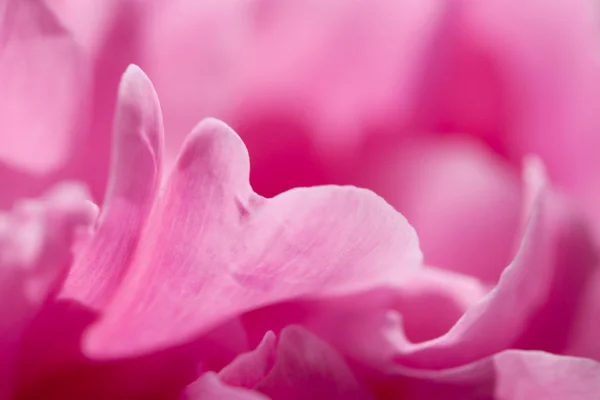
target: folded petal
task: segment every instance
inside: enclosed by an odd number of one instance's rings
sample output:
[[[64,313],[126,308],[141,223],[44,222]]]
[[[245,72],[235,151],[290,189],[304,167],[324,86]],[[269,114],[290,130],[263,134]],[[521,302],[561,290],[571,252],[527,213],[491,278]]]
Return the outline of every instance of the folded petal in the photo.
[[[89,307],[100,309],[110,300],[128,270],[156,196],[161,178],[163,127],[159,103],[150,81],[138,67],[130,66],[123,76],[119,92],[119,98],[114,127],[113,156],[111,171],[111,179],[93,240],[79,252],[77,262],[71,270],[60,297],[76,300]]]
[[[589,327],[580,314],[585,284],[596,264],[590,237],[582,227],[579,219],[546,183],[541,164],[533,159],[528,161],[525,171],[526,185],[524,211],[529,214],[521,244],[516,257],[503,273],[498,283],[491,287],[468,277],[431,268],[422,268],[394,290],[337,304],[321,304],[317,307],[304,306],[297,309],[281,307],[277,310],[267,310],[249,314],[246,324],[250,329],[277,329],[280,320],[304,325],[326,339],[344,354],[382,372],[399,365],[420,369],[439,369],[456,367],[476,361],[511,347],[559,352],[567,351],[570,345],[574,349],[593,348],[593,334],[585,333],[584,327]]]
[[[0,86],[2,90],[0,101],[0,159],[12,166],[41,175],[55,172],[70,160],[75,143],[80,106],[84,101],[86,82],[85,61],[73,38],[63,28],[41,0],[24,1],[16,0],[1,0],[0,6]]]
[[[382,286],[393,286],[402,281],[405,274],[420,265],[421,257],[414,231],[402,216],[372,192],[351,187],[321,187],[292,190],[269,200],[253,193],[248,182],[248,155],[242,142],[230,128],[215,120],[207,120],[199,125],[188,139],[171,176],[144,232],[142,242],[132,262],[135,264],[120,285],[119,291],[107,309],[103,320],[90,331],[86,341],[87,350],[98,356],[115,356],[130,355],[179,342],[206,331],[226,319],[252,309],[277,302],[300,297],[344,296]]]
[[[96,209],[87,199],[87,195],[81,187],[74,185],[62,185],[38,200],[24,201],[18,204],[12,212],[0,215],[0,396],[4,396],[10,388],[15,370],[10,369],[24,329],[38,311],[50,294],[54,294],[58,289],[71,263],[71,246],[76,237],[78,230],[84,229],[90,225],[95,217]]]
[[[251,388],[255,387],[271,370],[275,362],[277,351],[277,339],[275,335],[272,331],[268,331],[254,351],[241,354],[228,365],[219,372],[219,376],[222,381],[230,385]]]
[[[560,400],[566,399],[573,400],[590,400],[598,398],[600,394],[600,364],[588,359],[562,356],[541,352],[530,352],[513,350],[504,352],[494,357],[494,363],[496,371],[496,381],[495,398],[503,400],[522,400],[537,399]]]
[[[298,326],[288,326],[281,332],[277,349],[277,359],[273,368],[263,381],[257,385],[256,389],[276,399],[371,399],[371,394],[357,379],[342,357],[330,346],[308,331]]]
[[[538,162],[527,164],[528,183],[537,191],[527,226],[517,256],[504,272],[499,282],[487,296],[467,310],[465,314],[447,334],[435,339],[417,344],[399,343],[399,353],[396,361],[407,366],[423,368],[443,368],[465,364],[514,346],[521,348],[546,350],[554,352],[563,351],[570,335],[583,285],[595,263],[592,251],[590,238],[581,227],[579,219],[543,182],[544,178]]]

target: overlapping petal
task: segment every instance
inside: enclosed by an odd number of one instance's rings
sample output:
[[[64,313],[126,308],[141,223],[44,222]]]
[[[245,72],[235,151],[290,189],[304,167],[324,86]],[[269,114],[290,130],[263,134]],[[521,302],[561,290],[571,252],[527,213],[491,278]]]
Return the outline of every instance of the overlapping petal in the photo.
[[[269,398],[257,392],[235,387],[230,387],[222,383],[214,372],[209,372],[200,377],[198,380],[189,386],[181,397],[181,400],[264,400],[268,400]]]
[[[369,146],[364,149],[352,174],[357,183],[378,193],[403,214],[416,229],[427,264],[473,276],[488,284],[495,284],[503,271],[514,255],[515,243],[520,221],[522,192],[520,186],[518,173],[499,157],[471,138],[464,136],[458,137],[435,137],[401,140],[372,140]]]
[[[578,218],[552,191],[544,182],[544,175],[538,162],[531,162],[526,169],[526,181],[533,192],[533,204],[523,207],[531,212],[520,247],[513,261],[503,273],[497,285],[484,297],[473,303],[451,329],[441,336],[419,343],[410,343],[403,334],[396,335],[393,341],[397,347],[395,361],[403,365],[418,368],[448,368],[470,363],[511,347],[541,349],[556,352],[564,351],[570,340],[582,290],[587,278],[597,266],[590,237],[581,226]],[[401,333],[401,325],[397,319],[397,328]],[[402,315],[402,308],[398,306],[397,311]]]
[[[1,355],[0,370],[0,397],[5,398],[12,388],[16,374],[15,361],[24,330],[45,302],[48,297],[57,291],[70,265],[72,259],[71,248],[79,233],[89,227],[95,217],[96,211],[95,207],[87,201],[87,195],[81,187],[74,185],[64,185],[54,189],[39,200],[23,201],[16,205],[12,212],[0,214],[0,351]]]
[[[78,259],[61,293],[61,297],[77,300],[96,309],[102,308],[112,297],[128,270],[156,196],[161,182],[163,128],[159,102],[147,78],[137,67],[132,66],[125,73],[123,83],[120,88],[118,107],[114,127],[112,177],[93,239],[78,255]]]
[[[425,75],[415,114],[415,129],[419,131],[450,133],[465,133],[482,139],[517,166],[526,154],[537,153],[547,165],[549,176],[559,187],[576,196],[597,224],[596,204],[598,200],[597,182],[593,172],[598,168],[594,149],[598,147],[598,120],[595,110],[600,98],[600,70],[598,64],[598,11],[596,2],[587,0],[560,0],[527,2],[494,0],[483,2],[460,1],[448,2],[448,14],[439,30],[443,51],[432,52]]]
[[[128,246],[121,254],[111,246],[103,247],[102,227],[121,217],[108,215],[119,210],[109,204],[96,236],[90,244],[99,266],[110,265],[108,270],[96,269],[101,283],[110,287],[115,276],[123,276],[113,298],[103,309],[103,318],[88,334],[85,344],[91,353],[105,357],[132,355],[176,344],[208,331],[229,318],[257,307],[300,297],[344,296],[382,286],[393,286],[402,281],[407,272],[419,266],[421,257],[415,233],[404,218],[377,196],[367,191],[351,187],[323,187],[293,190],[269,200],[253,193],[248,182],[248,156],[242,142],[229,127],[215,120],[207,120],[199,125],[188,139],[173,171],[144,227],[139,225],[141,218],[121,219],[120,232],[111,233],[112,238],[120,237],[119,242],[138,241],[137,249]],[[139,106],[133,107],[126,101],[121,101],[121,115],[134,116],[132,125],[124,124],[134,149],[145,155],[140,172],[149,177],[155,160],[147,154],[152,147],[140,139],[159,132],[153,124],[161,118],[146,115],[158,111],[149,81],[139,70],[133,68],[124,77],[123,88],[135,88],[145,95],[129,97]],[[144,190],[154,190],[153,181],[147,181],[134,189],[138,199],[146,199]],[[144,212],[140,204],[133,204],[132,215]],[[118,175],[132,173],[118,168],[113,179],[122,180]],[[103,258],[116,256],[115,260],[105,264]],[[122,96],[127,96],[130,91],[123,89]]]

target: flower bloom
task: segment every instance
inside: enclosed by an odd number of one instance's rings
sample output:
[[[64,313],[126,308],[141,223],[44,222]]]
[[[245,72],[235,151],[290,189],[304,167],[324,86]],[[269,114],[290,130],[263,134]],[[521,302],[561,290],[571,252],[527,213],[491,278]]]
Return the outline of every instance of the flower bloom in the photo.
[[[596,76],[593,2],[535,1],[524,6],[512,1],[310,1],[197,2],[189,0],[140,2],[120,0],[96,2],[0,0],[0,130],[3,190],[0,199],[0,261],[2,296],[0,395],[5,398],[314,399],[595,399],[600,392],[599,314],[594,165]],[[91,188],[94,199],[105,197],[98,210],[80,186],[70,183],[46,189],[64,178],[82,178]],[[148,77],[137,66],[124,67],[138,61],[155,81],[162,105]],[[331,183],[360,185],[376,192],[349,186],[312,186]]]

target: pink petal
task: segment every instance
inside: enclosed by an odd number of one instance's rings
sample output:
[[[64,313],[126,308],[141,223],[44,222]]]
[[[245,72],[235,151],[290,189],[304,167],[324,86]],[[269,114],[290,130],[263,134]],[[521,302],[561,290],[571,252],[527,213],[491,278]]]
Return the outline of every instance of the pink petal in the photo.
[[[583,290],[580,298],[571,300],[578,300],[577,306],[578,310],[573,326],[573,330],[571,334],[565,354],[591,358],[600,361],[600,342],[597,337],[600,337],[600,269],[597,262],[596,267],[588,278]]]
[[[86,81],[84,60],[74,40],[60,25],[41,0],[1,0],[0,5],[0,85],[2,89],[0,104],[0,159],[19,169],[41,175],[55,172],[67,162],[72,154],[79,115],[78,111],[85,93]]]
[[[600,364],[589,359],[559,356],[542,352],[506,351],[494,357],[494,362],[496,369],[496,398],[504,400],[528,400],[533,399],[556,400],[588,400],[597,399],[600,394]]]
[[[421,268],[410,275],[402,285],[392,290],[376,290],[341,299],[327,299],[316,301],[298,301],[275,305],[247,313],[242,318],[251,342],[258,341],[266,330],[278,331],[291,324],[302,325],[336,347],[344,355],[376,368],[388,368],[390,359],[397,349],[395,337],[401,332],[401,339],[419,342],[434,339],[447,333],[470,307],[478,303],[489,291],[474,278],[430,267]],[[401,315],[396,310],[401,310]]]
[[[110,184],[93,240],[79,253],[77,261],[72,269],[61,293],[61,297],[79,301],[88,306],[98,309],[102,308],[111,298],[123,279],[134,255],[143,229],[157,193],[161,177],[163,128],[159,102],[148,78],[137,66],[130,66],[124,74],[119,92],[119,99],[114,128],[113,155]]]
[[[162,196],[154,210],[134,260],[135,265],[124,279],[103,320],[91,330],[85,343],[91,353],[104,357],[131,355],[180,342],[209,329],[226,319],[252,309],[277,302],[300,297],[344,296],[382,286],[392,286],[402,281],[406,272],[418,266],[421,258],[414,232],[403,217],[372,192],[350,187],[322,187],[292,190],[272,199],[265,199],[253,193],[248,183],[248,156],[241,140],[226,125],[214,120],[207,120],[199,125],[188,139]]]
[[[600,74],[597,51],[599,43],[597,29],[599,21],[596,2],[588,0],[538,0],[523,2],[516,0],[493,0],[481,2],[461,1],[448,2],[448,19],[440,34],[444,50],[431,54],[430,68],[426,71],[416,127],[430,131],[445,132],[462,132],[484,138],[491,146],[517,164],[529,153],[538,154],[545,162],[552,181],[576,196],[594,220],[596,227],[600,227],[600,214],[596,205],[600,198],[595,171],[599,168],[595,149],[600,146],[597,105],[600,100]]]
[[[250,147],[254,165],[260,166],[257,149],[279,148],[284,152],[288,144],[299,137],[298,128],[306,127],[310,151],[329,156],[360,145],[360,136],[373,121],[394,126],[408,117],[425,57],[432,44],[440,17],[441,1],[385,1],[345,0],[270,1],[232,2],[177,0],[150,9],[145,32],[142,65],[153,78],[163,100],[166,125],[171,129],[167,143],[169,156],[174,158],[185,135],[201,116],[215,116],[231,123]],[[253,179],[260,193],[272,195],[295,186],[308,184],[304,165],[289,164],[276,171],[270,170],[269,175],[253,171]],[[277,150],[264,162],[277,162]],[[285,175],[299,183],[283,185]],[[274,124],[282,115],[287,123]],[[295,130],[281,129],[293,125]]]
[[[471,278],[430,268],[417,269],[412,277],[391,292],[373,293],[335,303],[295,306],[285,305],[252,313],[243,319],[250,332],[278,328],[279,323],[300,323],[329,341],[343,354],[382,372],[399,365],[422,369],[437,369],[455,367],[470,363],[511,347],[563,352],[570,346],[592,344],[590,334],[577,342],[573,335],[584,284],[596,262],[589,238],[581,228],[579,220],[546,184],[540,163],[530,160],[525,171],[527,187],[524,210],[531,213],[519,251],[515,259],[504,272],[498,284],[488,294],[488,288]]]
[[[513,262],[504,272],[497,286],[481,301],[471,307],[448,333],[438,338],[418,344],[410,344],[402,339],[398,341],[398,351],[397,362],[410,366],[422,368],[441,368],[455,366],[470,362],[513,346],[524,348],[542,349],[555,352],[564,350],[575,315],[577,300],[584,282],[594,262],[590,248],[590,239],[581,230],[578,218],[553,195],[549,188],[534,181],[532,185],[538,189],[531,216],[519,250]],[[543,172],[537,172],[537,179],[543,179]],[[528,168],[538,168],[536,164],[530,164]]]
[[[331,347],[317,337],[301,327],[291,326],[285,328],[281,333],[277,350],[277,359],[272,370],[256,388],[275,399],[370,399],[371,396],[368,391],[356,378],[341,356]]]
[[[0,369],[0,395],[4,395],[11,387],[15,371],[12,363],[21,340],[24,329],[45,302],[48,296],[57,290],[71,262],[71,245],[78,231],[90,225],[95,217],[96,209],[87,200],[87,194],[77,185],[63,185],[55,189],[39,200],[20,202],[10,214],[0,214],[0,321],[0,352],[1,356]]]
[[[514,255],[515,237],[518,232],[521,200],[521,193],[517,173],[507,164],[473,140],[465,137],[428,138],[393,142],[382,141],[367,149],[361,159],[361,167],[355,174],[358,183],[380,194],[407,218],[417,231],[425,259],[427,264],[474,276],[489,284],[495,284],[506,266]]]
[[[218,376],[215,373],[209,372],[202,376],[195,382],[188,387],[180,400],[267,400],[270,398],[257,392],[239,388],[227,386],[221,382]]]
[[[277,351],[277,340],[275,335],[272,331],[268,331],[264,336],[256,349],[251,352],[242,354],[219,372],[219,376],[222,381],[233,386],[239,386],[247,388],[254,388],[271,370],[275,362]]]
[[[110,20],[114,15],[115,9],[118,4],[118,0],[91,0],[84,2],[69,0],[46,0],[46,4],[53,12],[65,27],[70,31],[80,44],[88,51],[94,53],[106,33],[106,27],[110,25]]]

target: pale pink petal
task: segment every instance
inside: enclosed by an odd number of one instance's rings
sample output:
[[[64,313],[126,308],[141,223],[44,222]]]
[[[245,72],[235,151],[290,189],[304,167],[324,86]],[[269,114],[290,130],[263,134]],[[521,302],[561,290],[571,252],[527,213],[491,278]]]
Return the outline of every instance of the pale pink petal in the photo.
[[[119,92],[119,99],[114,127],[113,156],[111,171],[111,179],[93,240],[79,252],[76,262],[61,293],[61,297],[79,301],[87,306],[100,309],[109,301],[125,275],[132,260],[159,187],[161,175],[163,128],[159,102],[150,82],[143,72],[136,66],[130,66],[123,76]]]
[[[435,0],[382,1],[374,2],[363,0],[252,1],[246,2],[176,0],[150,8],[144,33],[142,65],[153,79],[163,99],[166,124],[170,133],[167,143],[169,158],[174,158],[184,137],[200,117],[214,116],[229,122],[249,145],[254,165],[260,166],[260,158],[253,156],[266,137],[265,147],[273,149],[305,137],[308,141],[308,150],[318,155],[334,155],[355,149],[372,123],[396,126],[408,117],[427,53],[437,45],[432,41],[440,18],[443,2]],[[273,195],[295,186],[309,184],[303,165],[277,163],[276,150],[263,162],[275,161],[281,169],[264,173],[262,168],[252,174],[258,193]],[[288,175],[287,186],[282,179]],[[297,132],[303,126],[307,132]],[[289,183],[298,178],[298,184]]]
[[[406,368],[396,368],[394,372],[377,376],[372,374],[369,379],[379,399],[400,398],[408,400],[437,399],[451,400],[480,399],[509,400],[536,400],[540,399],[559,400],[568,399],[579,400],[596,399],[600,393],[600,364],[590,359],[561,356],[549,353],[537,351],[507,350],[475,362],[456,368],[437,370],[417,370]]]
[[[366,365],[385,369],[396,350],[396,338],[400,331],[402,340],[409,340],[416,343],[437,338],[447,333],[470,307],[474,305],[487,294],[488,288],[482,285],[477,279],[447,271],[429,267],[424,267],[411,274],[402,285],[392,290],[377,290],[342,299],[314,301],[298,301],[274,305],[245,314],[242,319],[252,343],[261,339],[264,331],[271,329],[278,332],[287,325],[296,324],[302,325],[336,347],[341,353]],[[401,310],[401,316],[393,310]]]
[[[96,23],[86,23],[85,18],[80,22],[89,30],[96,30],[96,24],[101,25],[102,33],[90,50],[94,59],[93,84],[89,94],[90,102],[85,128],[88,133],[85,141],[78,146],[81,167],[79,173],[85,177],[91,188],[95,198],[99,199],[103,197],[108,178],[111,149],[111,132],[113,121],[117,108],[117,94],[123,71],[131,64],[139,64],[139,49],[140,27],[144,9],[155,1],[90,0],[94,5],[85,4],[84,8],[97,8],[93,12]],[[69,7],[74,8],[83,7],[77,0],[58,0],[70,2]],[[78,28],[74,27],[76,36],[82,36]],[[74,9],[75,15],[80,12]]]
[[[388,142],[382,141],[367,149],[354,175],[360,186],[366,187],[381,195],[403,214],[416,229],[427,264],[471,275],[493,285],[514,255],[515,237],[518,232],[521,201],[521,194],[518,173],[480,144],[467,137],[447,137]]]
[[[41,0],[1,0],[0,5],[0,83],[2,93],[0,100],[0,137],[2,141],[0,148],[0,159],[12,166],[41,175],[55,172],[69,161],[74,149],[79,115],[78,110],[84,99],[86,84],[85,60],[75,42],[57,21]]]
[[[531,197],[527,194],[524,209],[531,213],[518,254],[492,290],[473,279],[430,268],[421,269],[391,293],[374,293],[334,304],[306,305],[294,308],[286,305],[249,314],[244,324],[251,330],[271,329],[276,330],[281,321],[302,324],[326,339],[344,354],[378,370],[384,371],[396,364],[422,369],[450,368],[473,362],[511,347],[563,352],[574,343],[574,328],[585,282],[596,262],[589,238],[578,219],[547,185],[539,162],[529,160],[525,172],[527,187],[526,193],[535,192]]]
[[[493,357],[496,371],[496,383],[495,398],[501,400],[529,400],[533,399],[556,400],[594,400],[600,396],[600,364],[588,359],[560,356],[542,352],[507,351]]]
[[[175,344],[206,331],[228,318],[258,307],[300,297],[324,297],[349,295],[376,287],[398,285],[407,273],[420,265],[421,256],[415,234],[404,218],[373,193],[352,187],[322,187],[292,190],[272,199],[265,199],[253,193],[248,182],[248,156],[242,142],[233,131],[221,122],[209,119],[199,125],[188,139],[172,175],[144,233],[143,243],[132,261],[135,265],[122,282],[118,293],[107,309],[104,318],[90,331],[85,344],[91,353],[104,357],[128,355]]]
[[[47,5],[61,22],[72,34],[88,53],[94,54],[100,44],[113,17],[120,0],[90,0],[83,2],[75,0],[44,0]]]
[[[180,399],[183,400],[267,400],[270,398],[260,393],[245,389],[225,385],[214,372],[210,372],[205,374],[187,388],[185,392]]]
[[[598,27],[600,20],[596,2],[592,0],[533,0],[524,4],[520,0],[462,1],[448,2],[449,17],[440,32],[443,50],[432,54],[421,91],[416,126],[419,130],[449,133],[465,133],[483,138],[497,151],[518,165],[523,157],[530,153],[538,154],[545,161],[552,181],[576,196],[594,219],[595,227],[600,227],[600,214],[596,205],[600,198],[595,172],[599,167],[596,149],[600,146],[599,125],[596,109],[600,99],[600,79]]]
[[[521,348],[541,349],[556,352],[564,350],[574,320],[577,304],[584,282],[595,262],[590,246],[590,239],[581,228],[578,217],[555,195],[549,187],[538,182],[530,182],[538,191],[529,221],[519,250],[513,262],[504,272],[499,282],[487,296],[471,307],[449,332],[443,336],[423,343],[411,344],[401,338],[397,342],[399,352],[395,360],[404,365],[422,368],[441,368],[461,365],[514,346]],[[527,168],[539,168],[538,163],[530,164]],[[543,179],[543,174],[537,172],[538,179]]]
[[[0,398],[11,388],[16,370],[12,364],[25,328],[49,296],[57,291],[71,263],[71,245],[78,231],[87,227],[93,222],[96,212],[95,207],[87,201],[87,195],[81,187],[73,185],[65,185],[57,187],[39,200],[29,200],[20,202],[10,214],[0,214],[0,389]]]
[[[318,400],[333,399],[371,399],[370,393],[357,379],[342,357],[330,346],[308,331],[298,326],[291,326],[283,329],[280,335],[277,350],[277,358],[273,368],[263,381],[258,384],[255,388],[275,399],[313,399]]]

